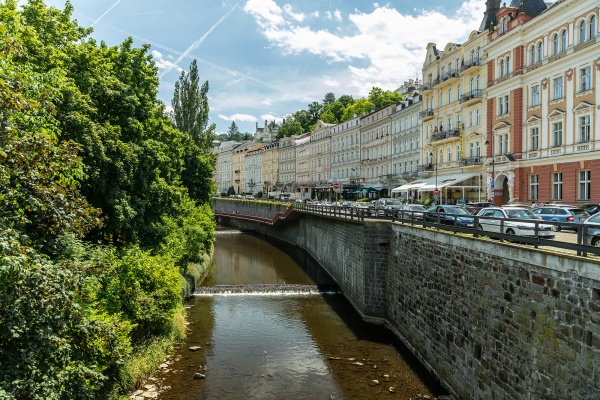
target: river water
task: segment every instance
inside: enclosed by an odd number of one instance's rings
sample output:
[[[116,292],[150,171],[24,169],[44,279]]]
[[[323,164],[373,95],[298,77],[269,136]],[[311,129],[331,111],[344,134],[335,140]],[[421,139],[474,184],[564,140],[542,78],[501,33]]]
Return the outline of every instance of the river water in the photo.
[[[284,251],[257,237],[233,231],[218,230],[212,267],[202,286],[229,285],[277,284],[319,285],[322,291],[290,294],[278,293],[215,294],[194,296],[187,304],[189,331],[186,340],[178,347],[176,355],[163,366],[155,381],[161,388],[158,399],[170,400],[215,399],[415,399],[421,397],[433,399],[445,392],[399,342],[383,327],[364,323],[342,295],[330,291],[331,280],[301,252],[294,249]],[[196,373],[204,375],[204,379],[193,379]]]

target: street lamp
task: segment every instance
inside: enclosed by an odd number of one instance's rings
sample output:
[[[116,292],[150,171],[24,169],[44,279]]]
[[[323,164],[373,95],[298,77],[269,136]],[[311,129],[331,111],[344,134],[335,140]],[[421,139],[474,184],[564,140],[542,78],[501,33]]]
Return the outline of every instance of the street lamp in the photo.
[[[495,187],[494,183],[495,177],[495,166],[494,145],[494,141],[493,133],[488,133],[486,136],[486,140],[485,142],[486,146],[490,145],[490,141],[489,138],[491,134],[491,147],[492,169],[491,180],[490,184],[491,194],[492,203],[495,203]]]
[[[439,192],[437,183],[438,181],[438,171],[437,158],[437,154],[435,154],[435,161],[433,158],[435,149],[434,147],[434,151],[430,151],[430,158],[433,162],[434,160],[435,176],[435,181],[434,200],[434,204],[438,204],[439,196],[440,192]]]

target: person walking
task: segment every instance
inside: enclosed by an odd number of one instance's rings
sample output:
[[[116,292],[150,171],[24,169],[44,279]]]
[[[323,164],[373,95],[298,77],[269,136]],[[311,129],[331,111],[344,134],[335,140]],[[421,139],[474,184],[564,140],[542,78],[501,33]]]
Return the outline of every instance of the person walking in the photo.
[[[538,206],[536,202],[534,200],[531,205],[531,208],[534,208]]]

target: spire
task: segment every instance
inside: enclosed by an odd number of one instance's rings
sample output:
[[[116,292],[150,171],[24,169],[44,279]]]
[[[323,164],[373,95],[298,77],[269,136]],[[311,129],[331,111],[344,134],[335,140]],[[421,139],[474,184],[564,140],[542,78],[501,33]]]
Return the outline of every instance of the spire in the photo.
[[[496,15],[500,7],[500,0],[486,0],[486,10],[484,14],[484,17],[480,26],[479,31],[481,32],[492,28],[497,25],[497,19]]]

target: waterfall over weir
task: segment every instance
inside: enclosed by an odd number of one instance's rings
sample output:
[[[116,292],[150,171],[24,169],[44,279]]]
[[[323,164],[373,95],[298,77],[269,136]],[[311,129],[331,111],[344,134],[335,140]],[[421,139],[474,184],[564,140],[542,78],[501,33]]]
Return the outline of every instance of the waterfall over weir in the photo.
[[[227,285],[205,286],[197,287],[193,295],[198,296],[238,295],[254,295],[258,296],[273,295],[303,295],[326,294],[335,294],[340,292],[335,286],[315,285],[287,284],[248,284],[246,285]]]

